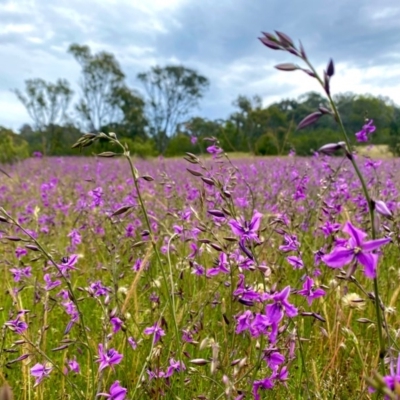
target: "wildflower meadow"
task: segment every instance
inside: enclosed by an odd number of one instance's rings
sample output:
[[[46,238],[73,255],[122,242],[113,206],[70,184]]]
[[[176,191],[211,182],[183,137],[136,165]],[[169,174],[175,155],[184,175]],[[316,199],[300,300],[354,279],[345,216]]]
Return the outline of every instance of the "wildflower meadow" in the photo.
[[[378,160],[358,155],[353,145],[380,133],[370,114],[358,132],[347,132],[330,92],[336,71],[332,59],[321,75],[315,70],[305,49],[283,33],[264,33],[260,39],[267,53],[280,50],[289,61],[275,67],[285,73],[303,74],[302,78],[318,81],[329,103],[297,122],[297,130],[306,128],[320,118],[330,118],[337,122],[337,142],[324,144],[312,157],[299,157],[293,150],[285,157],[230,157],[215,137],[206,138],[207,155],[198,156],[188,152],[185,157],[139,159],[130,156],[130,149],[115,133],[84,134],[74,145],[76,157],[41,157],[40,153],[21,162],[1,166],[0,187],[0,308],[0,400],[111,399],[241,400],[246,399],[400,399],[400,320],[398,314],[400,288],[399,247],[400,229],[399,220],[400,160],[393,158]],[[107,151],[88,157],[79,156],[81,150],[100,140],[108,140]]]

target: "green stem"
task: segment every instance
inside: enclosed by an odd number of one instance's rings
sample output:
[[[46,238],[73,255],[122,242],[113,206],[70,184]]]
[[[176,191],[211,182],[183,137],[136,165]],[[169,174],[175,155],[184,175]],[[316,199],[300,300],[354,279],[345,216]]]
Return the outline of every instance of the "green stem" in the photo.
[[[374,221],[374,208],[363,176],[351,152],[351,144],[336,105],[330,94],[325,88],[324,83],[310,62],[305,57],[303,59],[312,71],[324,90],[326,94],[334,115],[335,119],[339,126],[346,144],[349,155],[349,159],[361,184],[363,193],[367,202],[371,224],[371,228],[372,240],[376,239],[376,233]],[[382,320],[378,281],[377,275],[374,279],[374,286],[375,306],[377,321],[378,338],[380,351],[379,352],[380,366],[382,374],[385,375],[385,370],[384,357],[386,349],[383,337]]]

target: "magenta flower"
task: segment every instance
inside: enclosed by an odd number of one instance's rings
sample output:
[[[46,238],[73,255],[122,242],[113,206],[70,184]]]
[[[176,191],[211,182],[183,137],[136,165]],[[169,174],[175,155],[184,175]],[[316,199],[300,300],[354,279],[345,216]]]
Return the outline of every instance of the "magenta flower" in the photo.
[[[211,155],[215,156],[222,153],[224,151],[221,148],[215,145],[211,145],[213,146],[206,147],[208,148],[206,149],[208,153],[213,154]]]
[[[307,276],[305,281],[303,285],[303,289],[298,291],[297,293],[307,298],[307,302],[311,307],[313,300],[319,297],[321,297],[325,295],[325,291],[323,289],[319,288],[315,290],[313,289],[314,283],[313,279]]]
[[[108,398],[111,400],[124,400],[126,396],[127,392],[127,389],[122,387],[119,382],[120,381],[116,381],[111,385],[109,393],[100,393],[96,396],[103,396]]]
[[[156,343],[160,340],[162,336],[165,336],[165,331],[157,324],[159,323],[155,323],[153,326],[145,328],[144,330],[144,334],[149,335],[154,335],[154,343]]]
[[[4,323],[4,325],[14,332],[20,335],[26,330],[27,330],[28,326],[26,322],[21,320],[20,319],[20,315],[18,315],[15,320],[11,320]]]
[[[233,219],[228,222],[234,234],[240,237],[241,239],[258,240],[258,235],[257,230],[258,232],[261,222],[262,214],[256,211],[255,211],[252,218],[250,222],[247,221],[242,217],[238,220]]]
[[[373,120],[371,119],[363,126],[362,130],[356,133],[355,135],[358,142],[367,142],[369,138],[368,135],[372,133],[376,130],[376,128],[373,124]]]
[[[77,263],[78,259],[78,255],[76,254],[72,254],[72,255],[68,257],[64,257],[61,264],[57,264],[58,267],[63,276],[68,275],[68,272],[71,270],[76,270],[75,264]]]
[[[304,268],[304,264],[301,258],[297,256],[288,256],[286,259],[289,263],[290,264],[292,265],[294,269],[300,269]]]
[[[206,277],[211,277],[217,275],[220,273],[230,274],[228,273],[230,272],[229,267],[228,258],[226,254],[227,253],[221,252],[218,259],[216,267],[208,269],[206,273]]]
[[[281,292],[277,292],[273,294],[268,296],[270,301],[271,299],[274,303],[266,305],[266,313],[271,323],[279,323],[282,319],[285,313],[290,319],[298,314],[297,308],[287,301],[290,294],[290,286],[286,286]]]
[[[121,329],[123,325],[123,321],[120,318],[116,317],[112,317],[110,320],[111,326],[112,324],[112,329],[113,333],[117,333]]]
[[[30,370],[32,376],[36,378],[34,386],[35,387],[40,384],[42,380],[50,374],[53,368],[51,366],[47,366],[39,363],[36,363]]]
[[[331,268],[340,268],[351,263],[352,261],[358,262],[364,266],[364,273],[368,278],[372,279],[376,277],[376,271],[378,259],[378,255],[372,252],[391,241],[391,238],[383,238],[369,241],[365,241],[367,234],[361,230],[353,226],[350,222],[346,222],[342,232],[347,233],[350,237],[347,242],[347,246],[343,244],[343,239],[341,239],[341,243],[335,247],[331,253],[326,255],[322,256],[322,261]]]
[[[122,361],[123,355],[119,353],[114,349],[109,349],[105,351],[102,344],[98,344],[98,352],[99,354],[97,362],[100,362],[99,371],[101,371],[105,368],[110,366],[113,370],[113,366],[118,364]]]
[[[76,357],[74,357],[74,358],[68,361],[67,363],[70,370],[70,371],[78,374],[80,371],[80,366],[78,362],[76,361]]]

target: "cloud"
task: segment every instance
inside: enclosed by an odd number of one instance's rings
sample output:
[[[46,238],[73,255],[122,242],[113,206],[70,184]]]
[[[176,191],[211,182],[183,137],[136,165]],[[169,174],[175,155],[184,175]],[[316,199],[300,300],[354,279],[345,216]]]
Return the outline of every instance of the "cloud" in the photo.
[[[274,70],[273,66],[279,62],[294,61],[289,55],[267,49],[257,39],[261,31],[281,30],[296,40],[301,39],[310,58],[321,71],[331,57],[335,60],[336,74],[332,82],[333,93],[350,91],[388,96],[400,105],[400,82],[396,66],[400,60],[400,31],[398,27],[400,4],[395,0],[383,0],[379,2],[338,0],[334,2],[321,0],[288,0],[284,2],[277,0],[238,0],[234,2],[227,0],[167,0],[55,0],[51,2],[44,0],[8,0],[0,2],[0,49],[3,61],[0,65],[0,106],[2,110],[0,124],[17,129],[25,122],[29,122],[29,117],[10,89],[15,88],[22,89],[24,80],[39,77],[51,81],[61,78],[67,78],[78,92],[79,66],[66,51],[71,43],[87,44],[95,51],[105,50],[114,53],[124,69],[130,85],[140,88],[136,75],[157,64],[178,63],[195,69],[210,79],[212,86],[196,112],[208,118],[226,118],[233,109],[232,102],[240,94],[252,96],[259,93],[266,105],[282,98],[295,97],[309,90],[319,90],[315,82],[299,72],[285,73]]]

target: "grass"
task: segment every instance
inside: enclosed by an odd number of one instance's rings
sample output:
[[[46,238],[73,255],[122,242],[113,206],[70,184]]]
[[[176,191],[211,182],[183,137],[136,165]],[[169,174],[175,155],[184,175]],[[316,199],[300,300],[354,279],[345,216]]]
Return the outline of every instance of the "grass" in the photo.
[[[374,304],[370,297],[373,282],[365,277],[360,266],[349,280],[345,272],[315,263],[314,254],[317,250],[331,251],[334,236],[345,237],[341,232],[325,237],[320,228],[328,220],[342,225],[347,220],[368,231],[368,215],[360,204],[360,190],[348,165],[337,160],[301,159],[294,157],[267,159],[234,158],[232,162],[223,158],[193,164],[180,160],[134,161],[140,176],[152,176],[154,180],[138,179],[162,263],[154,252],[129,168],[121,159],[102,160],[79,158],[32,159],[5,169],[10,176],[1,178],[0,203],[17,224],[28,230],[27,235],[8,218],[1,224],[2,274],[0,304],[2,381],[10,385],[17,399],[94,399],[98,393],[108,392],[111,384],[118,380],[130,399],[254,399],[254,384],[288,368],[288,379],[272,378],[273,388],[258,388],[261,398],[288,399],[367,399],[371,397],[365,377],[372,377],[379,363]],[[290,285],[290,300],[298,309],[297,317],[282,316],[277,342],[270,342],[269,333],[256,334],[246,330],[237,334],[238,317],[247,311],[263,315],[271,299],[247,301],[235,293],[243,276],[247,288],[258,294],[272,294]],[[383,224],[393,233],[394,243],[385,247],[379,263],[379,283],[389,335],[390,355],[397,356],[397,331],[400,323],[396,310],[399,305],[398,229],[396,217],[391,220],[380,219],[380,236],[384,236]],[[389,201],[394,198],[399,183],[392,174],[397,160],[386,160],[376,171],[363,169],[373,189],[374,197]],[[242,216],[249,221],[255,209],[263,214],[257,240],[245,243],[254,260],[250,260],[241,249],[229,222]],[[124,355],[120,364],[100,370],[96,359],[99,343]],[[302,288],[305,275],[313,277],[315,286],[323,288],[326,294],[309,305],[297,292]],[[30,370],[36,363],[49,364],[53,371],[36,386]],[[16,318],[19,310],[30,310],[19,318],[27,323],[27,329],[20,336],[3,324]],[[49,261],[49,257],[59,265],[74,254],[79,255],[76,265],[63,277]],[[221,253],[227,254],[227,273],[200,275],[195,271],[209,271],[220,262]],[[286,253],[278,248],[284,243],[284,235],[297,235],[298,250]],[[266,361],[271,352],[279,352],[285,359],[274,369]],[[145,329],[156,325],[166,333],[156,343]],[[305,267],[297,270],[286,260],[290,254],[302,258]],[[21,269],[31,266],[31,273],[16,282],[12,269]],[[215,182],[211,186],[185,169],[194,169]],[[51,291],[45,288],[45,275],[61,283]],[[71,372],[67,362],[76,358],[80,366],[80,373]],[[113,331],[112,317],[121,319],[121,330]],[[67,327],[78,307],[80,314],[67,333]],[[30,234],[46,251],[35,251]],[[125,205],[132,206],[126,213],[111,216]],[[211,216],[209,210],[220,210],[225,218]],[[26,254],[16,257],[16,250],[26,249]],[[127,338],[133,338],[137,347],[132,349]],[[74,229],[81,238],[72,243]]]

